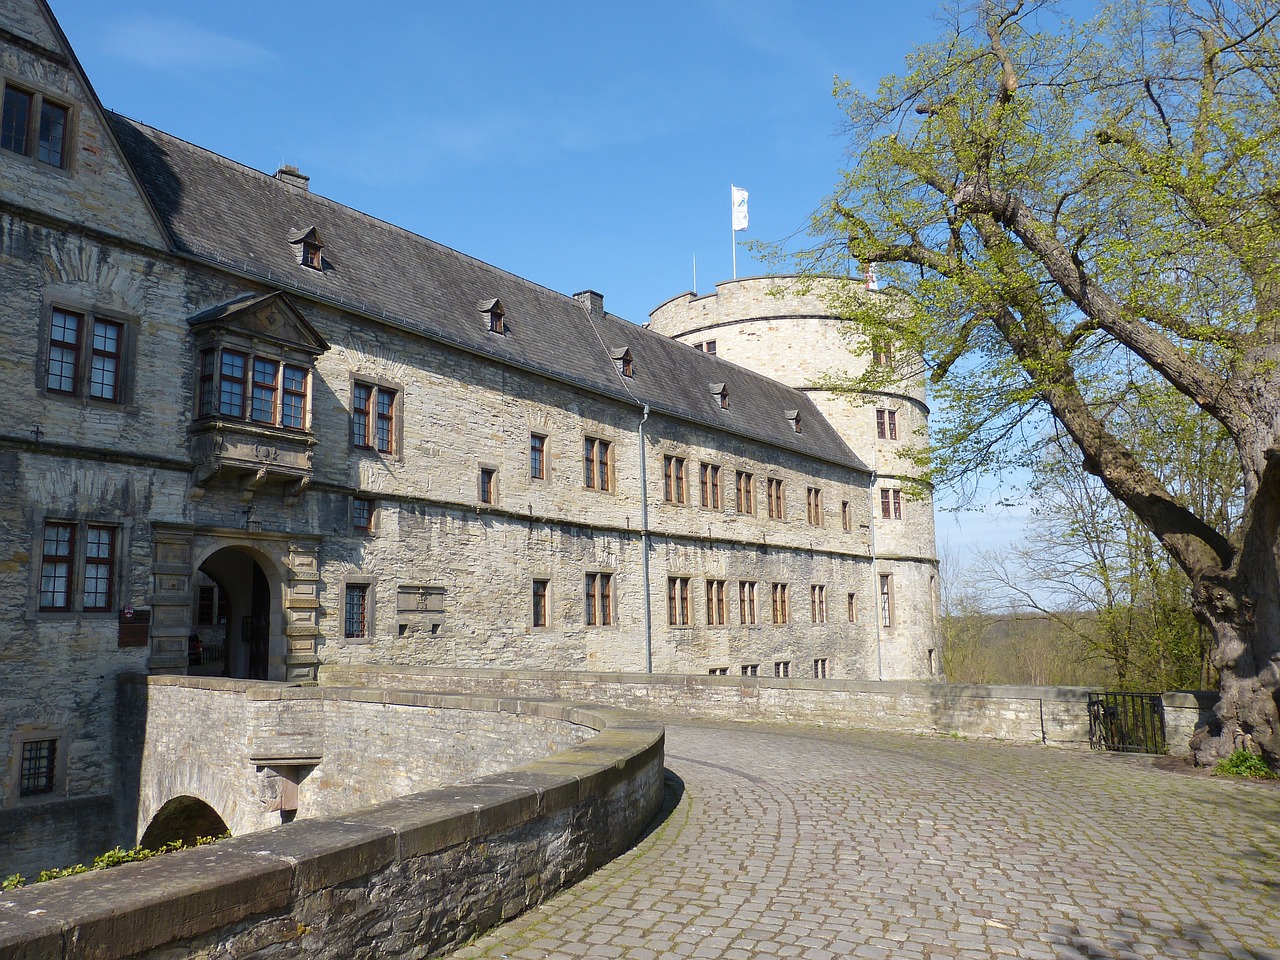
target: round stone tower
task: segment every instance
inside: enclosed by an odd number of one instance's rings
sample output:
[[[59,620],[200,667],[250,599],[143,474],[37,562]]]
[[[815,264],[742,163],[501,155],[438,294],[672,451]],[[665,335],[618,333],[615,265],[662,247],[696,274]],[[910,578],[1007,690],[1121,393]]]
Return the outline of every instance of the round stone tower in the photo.
[[[699,295],[686,292],[663,303],[651,312],[649,326],[653,330],[805,392],[865,466],[869,497],[863,521],[869,528],[873,562],[869,566],[870,594],[879,598],[875,612],[880,640],[880,674],[882,679],[941,679],[941,665],[936,646],[937,563],[932,495],[924,485],[910,483],[916,467],[905,453],[928,442],[928,413],[923,376],[913,374],[888,389],[858,393],[830,389],[829,380],[859,375],[873,362],[894,362],[891,355],[873,356],[850,323],[834,315],[830,301],[839,284],[840,295],[848,296],[849,280],[784,277],[752,277],[718,283],[714,293]],[[878,296],[864,290],[855,295]]]

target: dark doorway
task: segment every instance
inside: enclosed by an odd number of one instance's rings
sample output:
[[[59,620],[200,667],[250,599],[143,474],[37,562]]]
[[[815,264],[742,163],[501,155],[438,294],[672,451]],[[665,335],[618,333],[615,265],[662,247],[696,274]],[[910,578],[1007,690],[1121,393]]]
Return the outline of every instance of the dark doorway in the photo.
[[[218,601],[221,638],[205,636],[207,631],[198,628],[199,649],[191,655],[190,673],[209,675],[217,674],[240,679],[269,680],[272,641],[273,601],[271,583],[267,571],[248,550],[240,547],[226,547],[210,555],[200,567],[200,572],[215,584]]]
[[[158,811],[144,833],[139,845],[145,849],[156,850],[168,843],[179,841],[189,846],[204,838],[217,838],[230,834],[227,825],[215,810],[202,800],[189,796],[181,796],[170,800]]]
[[[260,566],[254,561],[251,594],[251,610],[249,621],[248,647],[249,651],[247,677],[251,679],[264,680],[268,678],[268,668],[270,629],[270,588],[265,574]]]

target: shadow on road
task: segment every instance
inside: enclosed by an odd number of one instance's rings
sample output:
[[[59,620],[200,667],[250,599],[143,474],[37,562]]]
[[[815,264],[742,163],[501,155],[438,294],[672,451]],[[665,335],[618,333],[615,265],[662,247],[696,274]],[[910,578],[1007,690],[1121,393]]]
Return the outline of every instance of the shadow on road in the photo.
[[[1239,960],[1280,960],[1280,952],[1252,949],[1243,945],[1225,944],[1204,926],[1191,920],[1173,925],[1151,921],[1128,911],[1122,911],[1113,926],[1102,935],[1084,931],[1077,927],[1058,927],[1053,930],[1050,937],[1059,957],[1066,960],[1110,960],[1151,955],[1152,948],[1161,952],[1154,955],[1168,958],[1177,957],[1230,956]]]
[[[684,795],[685,789],[684,781],[669,769],[664,769],[664,792],[663,803],[654,818],[636,838],[632,846],[639,845],[660,828],[677,808]]]

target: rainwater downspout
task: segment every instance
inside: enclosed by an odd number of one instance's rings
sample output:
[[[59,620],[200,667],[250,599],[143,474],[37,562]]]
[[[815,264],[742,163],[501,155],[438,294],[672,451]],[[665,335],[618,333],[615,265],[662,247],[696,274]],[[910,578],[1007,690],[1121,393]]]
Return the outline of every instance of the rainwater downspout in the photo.
[[[644,426],[650,412],[649,404],[643,406],[643,414],[638,427],[641,496],[640,513],[642,564],[643,621],[645,653],[645,673],[653,674],[652,649],[652,631],[649,556],[649,532],[647,498],[646,450],[645,445]]]
[[[871,473],[869,542],[872,567],[872,592],[876,637],[877,679],[883,681],[882,652],[882,643],[883,599],[880,593],[880,585],[876,552],[875,522],[877,474],[875,464],[875,452],[873,449],[873,464]]]

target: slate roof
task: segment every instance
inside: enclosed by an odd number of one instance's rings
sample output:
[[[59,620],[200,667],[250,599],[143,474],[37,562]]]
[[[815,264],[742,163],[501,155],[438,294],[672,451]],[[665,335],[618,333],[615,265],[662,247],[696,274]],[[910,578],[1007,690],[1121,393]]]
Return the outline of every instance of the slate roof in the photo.
[[[607,313],[593,318],[584,304],[410,232],[108,111],[114,133],[169,233],[175,250],[261,279],[278,288],[320,298],[355,311],[384,318],[422,335],[626,401],[661,412],[853,468],[867,469],[802,392]],[[324,241],[324,271],[300,265],[291,238],[313,226]],[[504,307],[505,334],[491,333],[479,305],[498,298]],[[628,347],[634,359],[634,376],[623,378],[611,354]],[[722,410],[712,384],[727,387],[730,407]],[[797,434],[785,414],[800,409],[803,433]]]

